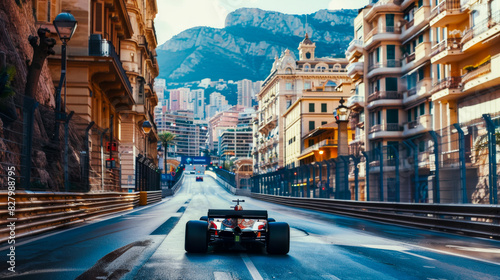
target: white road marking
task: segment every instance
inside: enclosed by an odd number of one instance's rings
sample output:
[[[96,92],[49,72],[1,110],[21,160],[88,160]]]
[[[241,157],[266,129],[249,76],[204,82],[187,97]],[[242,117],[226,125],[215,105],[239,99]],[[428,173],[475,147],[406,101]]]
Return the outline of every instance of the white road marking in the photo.
[[[394,245],[361,245],[368,248],[380,249],[383,250],[388,250],[395,251],[406,254],[421,258],[428,260],[436,261],[435,260],[435,259],[430,258],[417,254],[409,252],[408,251],[409,249],[402,246]]]
[[[452,245],[446,245],[446,247],[452,248],[463,251],[475,252],[488,253],[500,254],[500,249],[494,248],[483,248],[471,247],[467,247]]]
[[[233,279],[229,273],[225,272],[214,272],[214,279],[217,280],[231,280]]]
[[[247,254],[240,254],[241,257],[246,266],[249,271],[251,275],[253,280],[263,280],[262,276],[260,274],[253,263],[250,259]]]
[[[333,275],[327,274],[329,275],[321,275],[321,278],[324,279],[337,280],[341,280],[341,279]]]
[[[454,256],[468,259],[478,261],[496,265],[500,266],[500,263],[486,260],[459,254],[445,251],[436,249],[429,248],[421,246],[415,245],[410,245],[413,247],[419,248],[423,250],[427,250],[442,254],[445,254]]]

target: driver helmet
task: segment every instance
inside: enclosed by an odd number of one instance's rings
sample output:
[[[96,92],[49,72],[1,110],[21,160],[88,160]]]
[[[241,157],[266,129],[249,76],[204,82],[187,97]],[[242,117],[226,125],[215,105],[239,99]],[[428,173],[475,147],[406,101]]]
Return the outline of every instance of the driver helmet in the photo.
[[[235,211],[243,210],[243,207],[240,205],[236,205],[234,208]]]

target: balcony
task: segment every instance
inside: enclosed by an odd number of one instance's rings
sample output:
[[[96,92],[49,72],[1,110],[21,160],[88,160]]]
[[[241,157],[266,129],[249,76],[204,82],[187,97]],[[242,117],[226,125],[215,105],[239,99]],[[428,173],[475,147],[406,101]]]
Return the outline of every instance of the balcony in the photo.
[[[400,8],[401,4],[404,1],[400,0],[379,0],[378,2],[374,4],[370,10],[365,14],[364,19],[368,21],[369,21],[373,20],[375,16],[379,13],[384,12],[400,12]]]
[[[461,77],[459,76],[457,77],[448,77],[439,81],[433,85],[433,87],[430,92],[432,95],[432,101],[439,101],[445,99],[450,96],[452,95],[456,95],[461,93],[461,89],[459,87],[461,83]]]
[[[366,49],[370,49],[372,47],[377,43],[383,41],[392,41],[399,40],[401,31],[399,27],[389,26],[385,26],[387,27],[376,27],[373,29],[366,35],[364,48]]]
[[[376,91],[368,96],[368,100],[367,100],[369,103],[380,99],[401,99],[402,97],[399,93],[398,91]]]
[[[403,126],[401,124],[397,123],[388,123],[384,124],[377,124],[372,126],[369,131],[369,139],[371,140],[376,138],[397,137],[402,137]]]
[[[392,75],[399,74],[401,71],[401,62],[400,60],[392,59],[387,59],[386,61],[382,62],[380,62],[369,65],[367,77],[370,78],[374,76],[383,74],[388,75]]]
[[[452,62],[457,61],[463,58],[462,46],[461,42],[462,38],[458,37],[459,38],[449,38],[444,40],[432,47],[430,55],[431,57],[431,63],[436,64],[446,64]]]
[[[404,124],[404,128],[403,135],[405,137],[411,136],[422,133],[427,132],[432,130],[432,115],[428,114],[427,114],[417,117],[417,120],[410,122]]]
[[[360,61],[362,62],[358,62],[350,63],[347,67],[347,75],[353,79],[356,79],[362,76],[363,75],[364,67],[364,62]]]
[[[267,134],[270,130],[274,129],[277,125],[277,117],[275,116],[268,116],[267,118],[262,120],[262,123],[260,127],[259,125],[259,132],[263,134]]]
[[[416,86],[408,90],[403,96],[403,105],[406,106],[410,106],[412,103],[430,95],[430,91],[432,87],[432,79],[430,78],[425,78],[418,82]]]
[[[358,95],[354,95],[347,99],[346,106],[350,108],[357,107],[364,107],[364,103],[365,99],[364,96]]]
[[[486,48],[494,44],[497,44],[499,40],[498,36],[496,36],[500,34],[500,11],[494,13],[491,17],[480,22],[467,31],[465,33],[463,37],[461,42],[463,46],[462,51],[465,52],[474,51],[478,51]]]
[[[462,11],[461,6],[460,0],[443,0],[435,7],[431,10],[430,19],[431,19],[430,23],[431,27],[445,27],[448,25],[455,23],[459,23],[467,19],[468,19],[468,12]]]
[[[325,139],[316,144],[313,145],[303,150],[300,155],[299,158],[306,155],[311,152],[316,151],[317,151],[321,148],[328,147],[337,147],[338,143],[337,140]]]
[[[346,57],[349,61],[350,60],[355,57],[360,57],[363,53],[363,41],[358,39],[355,39],[350,42],[348,47],[346,51]]]
[[[414,14],[414,18],[410,21],[405,23],[401,35],[401,40],[404,41],[406,40],[424,27],[429,22],[429,18],[431,13],[431,7],[427,5],[428,6],[422,6],[415,10]]]
[[[476,68],[462,76],[462,93],[466,95],[472,92],[480,91],[489,88],[496,86],[500,83],[500,72],[498,69],[498,65],[500,65],[500,56],[495,56],[484,62],[480,62]],[[486,59],[490,58],[488,56]]]

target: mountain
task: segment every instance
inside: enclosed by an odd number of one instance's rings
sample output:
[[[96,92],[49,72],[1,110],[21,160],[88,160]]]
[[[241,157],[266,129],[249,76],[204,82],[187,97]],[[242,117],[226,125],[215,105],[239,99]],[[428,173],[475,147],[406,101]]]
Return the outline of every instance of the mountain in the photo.
[[[307,32],[312,41],[316,43],[316,57],[344,57],[344,53],[349,43],[353,38],[353,22],[358,10],[322,10],[306,15],[292,15],[252,8],[241,8],[229,14],[226,19],[224,28],[197,27],[186,30],[175,36],[157,48],[158,60],[160,71],[159,78],[165,79],[169,82],[185,82],[199,80],[205,78],[231,80],[251,79],[252,80],[264,80],[268,75],[275,57],[280,55],[287,48],[294,52],[298,57],[298,46],[305,36],[305,28],[307,19]]]

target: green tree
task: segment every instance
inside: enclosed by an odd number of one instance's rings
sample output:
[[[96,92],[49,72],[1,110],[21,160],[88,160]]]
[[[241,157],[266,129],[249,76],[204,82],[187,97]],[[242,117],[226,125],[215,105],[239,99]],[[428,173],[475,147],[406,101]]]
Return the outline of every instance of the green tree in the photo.
[[[171,132],[165,132],[159,134],[159,138],[161,143],[164,148],[164,153],[165,157],[164,164],[164,173],[167,173],[167,168],[168,148],[169,144],[174,143],[177,136],[177,135]]]

